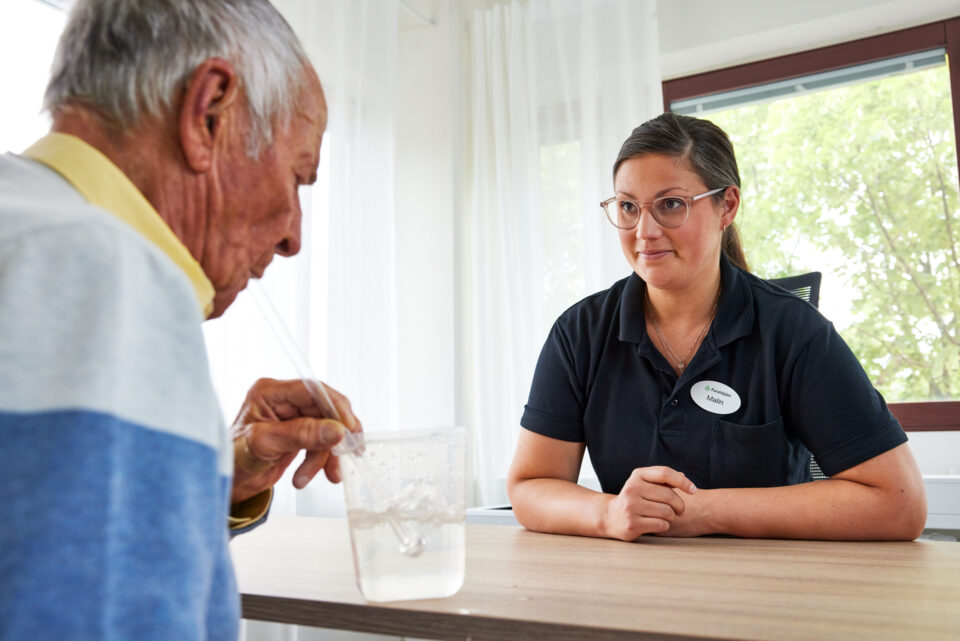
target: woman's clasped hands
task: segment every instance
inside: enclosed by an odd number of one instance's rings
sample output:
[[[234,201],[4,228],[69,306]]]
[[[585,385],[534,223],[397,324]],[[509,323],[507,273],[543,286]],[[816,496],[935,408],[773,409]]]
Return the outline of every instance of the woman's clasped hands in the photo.
[[[603,514],[603,525],[606,536],[631,542],[644,534],[663,534],[671,536],[689,536],[697,534],[690,531],[693,519],[690,511],[697,488],[684,474],[666,466],[651,466],[634,469],[618,495],[612,496]]]

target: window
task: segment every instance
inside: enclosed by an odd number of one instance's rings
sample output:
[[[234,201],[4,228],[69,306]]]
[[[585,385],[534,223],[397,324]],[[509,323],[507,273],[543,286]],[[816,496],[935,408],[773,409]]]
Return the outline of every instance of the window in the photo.
[[[584,296],[586,285],[583,266],[585,261],[583,242],[583,219],[579,208],[583,198],[580,178],[581,166],[581,145],[579,140],[541,145],[539,149],[540,171],[540,200],[541,204],[544,254],[543,281],[546,311],[544,315],[550,323],[575,301]],[[548,324],[543,330],[545,335],[549,328]]]
[[[736,147],[744,188],[744,204],[738,219],[752,270],[766,279],[814,270],[825,272],[820,308],[836,325],[906,429],[960,428],[960,253],[960,202],[957,154],[960,70],[948,68],[949,55],[960,61],[960,18],[891,34],[666,82],[663,89],[667,108],[711,119],[729,133]]]

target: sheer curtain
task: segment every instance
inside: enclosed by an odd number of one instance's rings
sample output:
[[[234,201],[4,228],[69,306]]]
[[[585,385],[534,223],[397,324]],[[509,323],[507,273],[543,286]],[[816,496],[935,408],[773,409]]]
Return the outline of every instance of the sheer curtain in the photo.
[[[304,214],[302,247],[298,257],[274,260],[262,282],[308,357],[316,375],[348,396],[367,431],[396,428],[398,387],[394,207],[394,127],[396,62],[399,0],[272,0],[300,37],[323,82],[329,109],[328,129],[324,138],[318,184],[300,191]],[[221,319],[206,323],[205,329],[215,384],[226,414],[231,421],[250,385],[259,377],[291,378],[296,376],[251,298],[244,292]],[[296,492],[290,482],[298,459],[276,486],[271,515],[344,516],[342,489],[321,479]],[[245,621],[243,638],[270,641],[371,638],[365,635]]]
[[[302,249],[295,258],[274,260],[262,282],[309,358],[316,375],[348,395],[367,430],[394,428],[396,423],[397,371],[396,291],[394,274],[393,147],[394,88],[398,0],[275,0],[276,5],[301,37],[324,86],[329,109],[328,129],[324,138],[318,184],[300,191],[304,212]],[[249,385],[260,376],[296,377],[294,372],[249,295],[244,291],[222,319],[208,322],[205,327],[217,391],[228,415],[237,410]],[[298,496],[297,504],[286,505],[285,491],[278,494],[274,509],[330,512],[324,501],[311,500],[312,488],[289,496]]]
[[[655,0],[532,0],[509,2],[473,13],[469,20],[469,131],[465,214],[459,228],[461,302],[462,414],[474,430],[478,501],[483,504],[506,503],[504,480],[514,449],[518,426],[539,351],[557,314],[585,295],[605,288],[629,272],[614,231],[604,219],[598,203],[612,193],[611,167],[621,144],[635,125],[662,112]]]
[[[32,0],[6,1],[0,3],[0,74],[0,87],[4,88],[3,98],[0,102],[0,154],[8,152],[20,153],[49,131],[51,120],[49,114],[41,112],[43,96],[57,43],[65,22],[66,14],[55,7]]]

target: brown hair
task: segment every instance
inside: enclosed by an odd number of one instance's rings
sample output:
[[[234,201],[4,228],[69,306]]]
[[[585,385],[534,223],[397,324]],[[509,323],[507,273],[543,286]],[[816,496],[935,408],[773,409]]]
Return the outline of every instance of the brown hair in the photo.
[[[666,112],[636,127],[623,144],[613,167],[614,179],[623,161],[650,153],[661,153],[684,159],[710,190],[733,185],[739,188],[741,183],[733,146],[725,132],[715,124],[707,120]],[[749,272],[740,237],[735,224],[731,224],[723,232],[720,249],[734,265]],[[725,192],[720,192],[712,197],[721,203]]]

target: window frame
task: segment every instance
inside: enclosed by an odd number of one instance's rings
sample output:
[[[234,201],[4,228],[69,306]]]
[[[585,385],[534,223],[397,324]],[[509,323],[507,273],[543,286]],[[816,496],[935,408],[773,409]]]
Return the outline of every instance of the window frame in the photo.
[[[671,102],[775,82],[937,48],[946,49],[951,90],[955,140],[960,165],[960,16],[910,28],[833,45],[667,80],[662,83],[664,110],[670,111]],[[906,431],[960,431],[960,400],[890,403],[889,408]]]

